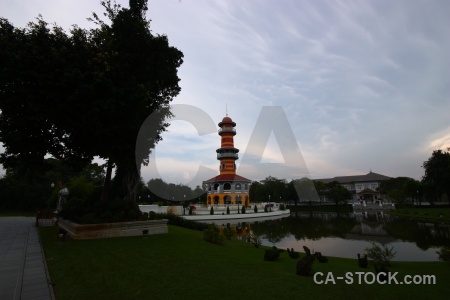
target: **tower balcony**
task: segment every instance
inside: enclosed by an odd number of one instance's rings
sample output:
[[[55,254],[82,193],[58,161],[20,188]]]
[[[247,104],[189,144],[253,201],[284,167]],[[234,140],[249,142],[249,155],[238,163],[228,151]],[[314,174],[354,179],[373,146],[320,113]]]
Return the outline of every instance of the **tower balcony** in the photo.
[[[238,159],[238,154],[236,153],[217,153],[217,159],[228,158]]]
[[[221,135],[223,133],[231,133],[236,134],[236,129],[234,128],[221,128],[218,130],[218,134]]]

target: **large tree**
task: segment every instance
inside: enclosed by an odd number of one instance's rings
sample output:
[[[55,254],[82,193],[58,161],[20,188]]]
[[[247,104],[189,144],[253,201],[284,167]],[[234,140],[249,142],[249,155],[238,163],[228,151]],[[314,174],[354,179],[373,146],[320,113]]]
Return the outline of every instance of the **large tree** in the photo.
[[[337,205],[341,202],[345,203],[348,201],[346,200],[351,200],[352,196],[351,192],[340,184],[340,183],[336,181],[331,181],[333,182],[326,183],[325,186],[325,194],[327,198],[335,202],[336,206]]]
[[[397,178],[392,178],[386,181],[381,182],[377,190],[382,194],[387,196],[390,199],[394,199],[397,203],[401,204],[405,203],[407,199],[415,199],[419,200],[422,193],[422,187],[420,183],[412,178],[406,177],[395,177]]]
[[[423,182],[434,189],[435,193],[435,198],[439,200],[445,195],[450,202],[450,148],[447,148],[447,151],[439,149],[440,150],[434,150],[431,157],[423,163],[423,167],[425,171],[423,178]]]
[[[169,103],[180,91],[177,69],[182,63],[183,54],[177,49],[169,45],[167,36],[151,34],[149,21],[145,19],[147,0],[130,0],[130,8],[123,8],[106,0],[101,2],[106,10],[107,22],[102,20],[95,14],[92,19],[98,26],[87,31],[74,26],[68,34],[55,25],[51,29],[41,17],[24,29],[16,28],[4,18],[0,19],[0,139],[6,150],[0,155],[0,162],[7,168],[38,170],[43,164],[45,155],[49,154],[57,158],[69,160],[83,167],[97,156],[109,161],[103,196],[104,200],[113,199],[134,205],[136,187],[140,180],[140,165],[146,162],[151,149],[161,139],[160,135],[168,125],[165,120],[170,114]],[[136,150],[136,142],[140,128],[150,114],[153,125],[139,144],[141,148]],[[111,169],[116,166],[116,173],[111,185]]]

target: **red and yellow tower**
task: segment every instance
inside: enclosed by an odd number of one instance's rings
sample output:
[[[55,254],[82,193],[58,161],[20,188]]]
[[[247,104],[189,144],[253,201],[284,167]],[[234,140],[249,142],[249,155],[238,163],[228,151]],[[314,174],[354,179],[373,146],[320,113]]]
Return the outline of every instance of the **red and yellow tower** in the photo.
[[[221,173],[217,176],[203,182],[204,186],[207,190],[207,204],[240,204],[249,206],[250,202],[249,197],[249,189],[252,181],[236,174],[236,164],[235,162],[238,158],[239,149],[234,147],[234,136],[236,135],[235,124],[230,117],[226,116],[222,120],[218,125],[220,127],[218,133],[221,137],[221,147],[216,150],[217,158],[220,162],[219,169]]]

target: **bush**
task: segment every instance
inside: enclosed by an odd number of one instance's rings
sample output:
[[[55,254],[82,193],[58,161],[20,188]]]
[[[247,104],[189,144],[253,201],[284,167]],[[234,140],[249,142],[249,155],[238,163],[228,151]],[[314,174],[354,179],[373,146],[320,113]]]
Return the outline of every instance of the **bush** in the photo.
[[[246,209],[244,204],[241,209],[241,213],[244,214],[246,213]]]
[[[278,248],[274,246],[270,249],[266,249],[265,251],[264,258],[265,261],[274,261],[278,259],[280,253],[284,251],[285,250],[277,249]]]
[[[214,210],[213,206],[211,206],[210,213],[210,215],[214,215]]]
[[[223,233],[225,237],[227,240],[231,240],[231,239],[234,235],[235,231],[233,229],[226,227],[225,229],[224,227]]]
[[[294,259],[298,259],[300,256],[298,252],[296,252],[292,247],[291,249],[287,248],[287,252],[290,258]]]
[[[311,255],[307,255],[298,261],[296,268],[296,274],[302,276],[310,276],[312,273],[313,256]]]
[[[183,218],[182,217],[171,214],[155,214],[157,220],[158,219],[168,219],[168,224],[186,228],[195,230],[202,231],[208,228],[208,225],[204,223],[198,222],[192,220],[188,220]]]
[[[268,212],[268,207],[266,204],[264,207],[264,212]]]
[[[230,210],[228,205],[227,208],[226,213],[229,214],[230,214]]]
[[[322,255],[321,252],[315,252],[314,255],[318,262],[319,261],[321,263],[326,263],[328,262],[328,258]]]
[[[74,197],[82,199],[87,199],[93,192],[95,187],[93,183],[89,181],[84,176],[80,176],[69,180],[67,187],[69,191],[69,197]]]
[[[439,254],[439,259],[445,261],[449,261],[450,259],[450,247],[448,246],[442,246],[439,251],[435,252],[438,254]]]
[[[261,239],[258,235],[250,234],[247,239],[247,241],[253,244],[255,248],[260,248],[258,247],[262,245],[262,241]]]
[[[149,214],[149,219],[152,220],[156,220],[157,216],[157,215],[154,211],[150,211]]]
[[[280,210],[284,211],[285,209],[285,204],[281,203],[283,204],[280,204]]]
[[[375,264],[379,264],[387,266],[390,266],[390,260],[394,258],[396,254],[392,246],[390,249],[385,246],[382,248],[373,242],[372,243],[372,247],[368,248],[365,249],[366,252],[368,257],[374,260]]]
[[[257,205],[255,203],[254,208],[254,213],[257,213],[258,211]]]
[[[215,224],[213,223],[208,225],[208,228],[203,230],[204,236],[205,241],[212,243],[222,245],[220,244],[224,244],[224,236],[220,235],[218,226]]]

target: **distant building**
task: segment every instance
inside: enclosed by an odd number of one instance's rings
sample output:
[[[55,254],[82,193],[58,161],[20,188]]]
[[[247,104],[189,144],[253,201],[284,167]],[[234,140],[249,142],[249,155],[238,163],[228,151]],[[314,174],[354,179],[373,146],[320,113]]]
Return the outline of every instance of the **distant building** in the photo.
[[[367,175],[345,176],[341,176],[332,178],[320,179],[314,179],[314,181],[319,181],[324,183],[328,183],[333,181],[337,181],[344,187],[348,189],[352,194],[352,200],[356,201],[360,200],[371,201],[376,201],[382,199],[381,193],[376,190],[380,186],[381,182],[386,181],[391,179],[391,177],[371,172],[370,171]]]
[[[238,158],[239,149],[234,147],[234,136],[236,135],[235,124],[230,117],[226,116],[222,120],[218,125],[220,128],[217,133],[221,136],[221,147],[216,150],[217,158],[220,162],[219,170],[221,174],[203,182],[203,186],[207,191],[207,204],[241,204],[247,206],[250,204],[249,193],[251,182],[252,181],[236,174],[236,166],[235,162]]]

